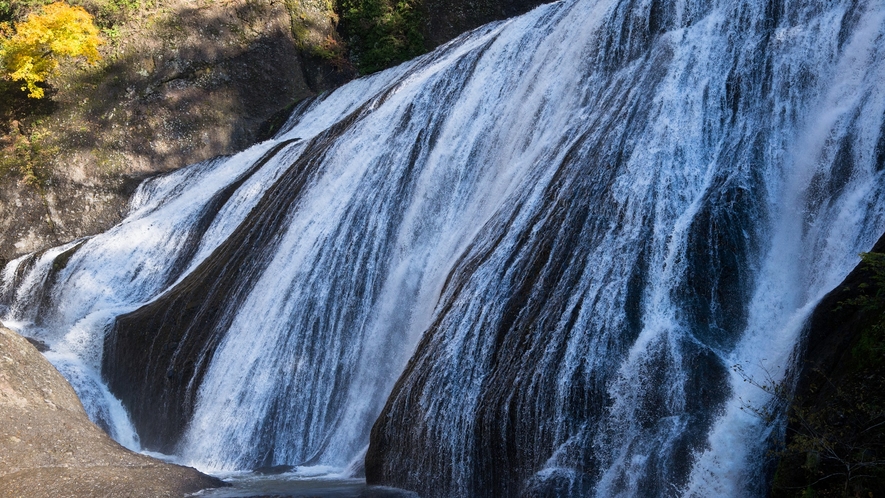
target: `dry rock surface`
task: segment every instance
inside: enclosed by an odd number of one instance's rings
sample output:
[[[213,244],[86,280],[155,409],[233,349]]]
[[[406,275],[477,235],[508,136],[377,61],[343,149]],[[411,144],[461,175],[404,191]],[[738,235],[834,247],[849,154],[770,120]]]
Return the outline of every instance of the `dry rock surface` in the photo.
[[[0,101],[0,117],[12,120],[0,123],[0,235],[0,262],[105,230],[120,220],[130,194],[141,179],[217,156],[235,153],[272,134],[274,127],[281,125],[291,105],[324,89],[315,70],[311,74],[317,87],[312,89],[303,69],[301,48],[293,36],[291,17],[283,0],[156,0],[128,13],[125,19],[104,32],[103,60],[93,68],[69,62],[52,81],[45,100],[36,102],[20,96],[27,113],[4,109],[16,103]],[[3,157],[15,158],[16,169],[30,163],[39,182],[18,181],[15,171],[3,171]]]
[[[165,463],[127,450],[114,441],[90,421],[73,389],[51,364],[26,340],[11,330],[0,327],[0,497],[163,497],[184,496],[199,490],[220,485],[221,481],[190,468]]]

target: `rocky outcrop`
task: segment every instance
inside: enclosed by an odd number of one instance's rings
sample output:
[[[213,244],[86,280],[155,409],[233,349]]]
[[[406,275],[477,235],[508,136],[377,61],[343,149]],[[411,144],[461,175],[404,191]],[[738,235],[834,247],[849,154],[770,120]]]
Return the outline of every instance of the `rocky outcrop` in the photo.
[[[117,223],[128,210],[128,201],[142,177],[119,177],[100,182],[80,182],[70,179],[57,178],[46,188],[23,184],[0,184],[0,241],[0,267],[4,260],[23,254],[37,251],[87,235],[98,233]]]
[[[58,497],[107,496],[151,497],[173,497],[224,484],[217,479],[202,474],[191,468],[168,464],[127,450],[115,442],[89,420],[73,389],[33,345],[13,331],[0,327],[0,451],[0,496]]]

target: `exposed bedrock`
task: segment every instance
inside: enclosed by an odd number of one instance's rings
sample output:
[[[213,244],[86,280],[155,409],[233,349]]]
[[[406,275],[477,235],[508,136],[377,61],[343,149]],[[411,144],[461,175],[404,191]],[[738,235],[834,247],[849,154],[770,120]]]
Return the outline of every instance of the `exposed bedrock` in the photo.
[[[177,497],[223,483],[191,468],[168,464],[123,448],[89,420],[74,390],[33,345],[13,331],[0,327],[0,460],[0,496],[43,498],[95,496],[160,497]]]

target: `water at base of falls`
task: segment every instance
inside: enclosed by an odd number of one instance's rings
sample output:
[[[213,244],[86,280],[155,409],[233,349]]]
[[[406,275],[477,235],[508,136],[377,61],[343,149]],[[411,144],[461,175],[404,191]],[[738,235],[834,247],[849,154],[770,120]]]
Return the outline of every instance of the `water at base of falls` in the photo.
[[[317,498],[418,498],[417,493],[380,486],[367,486],[364,479],[345,478],[334,473],[326,475],[322,469],[311,469],[307,468],[277,475],[265,475],[244,472],[219,474],[215,475],[231,485],[229,487],[215,488],[202,491],[190,496],[198,497],[221,498],[270,497]]]

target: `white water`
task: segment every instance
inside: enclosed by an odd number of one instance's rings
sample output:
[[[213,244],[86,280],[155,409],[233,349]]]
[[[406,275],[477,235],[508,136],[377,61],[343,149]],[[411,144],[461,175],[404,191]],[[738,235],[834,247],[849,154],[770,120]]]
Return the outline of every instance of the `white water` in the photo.
[[[776,24],[761,1],[674,2],[663,33],[645,33],[653,2],[566,0],[473,32],[416,61],[349,84],[300,111],[278,137],[230,158],[203,163],[143,184],[124,223],[101,235],[8,263],[0,281],[4,320],[53,347],[49,357],[72,382],[95,420],[105,421],[127,447],[138,443],[124,412],[99,380],[103,341],[115,318],[153,301],[191,272],[238,229],[271,185],[307,152],[310,141],[355,111],[360,114],[311,165],[310,179],[291,209],[254,286],[236,310],[203,380],[194,414],[175,456],[181,462],[214,472],[248,469],[265,463],[346,467],[365,453],[371,427],[424,332],[438,318],[440,354],[422,401],[424,423],[450,445],[432,457],[450,468],[466,494],[475,462],[466,456],[475,412],[494,370],[482,361],[497,346],[488,332],[505,318],[504,306],[521,276],[507,273],[527,258],[522,243],[559,229],[544,222],[565,209],[563,232],[581,231],[564,264],[577,283],[551,292],[564,307],[539,310],[535,323],[551,351],[562,345],[564,359],[527,372],[556,379],[556,391],[538,394],[551,409],[546,463],[536,470],[538,480],[578,474],[573,446],[595,454],[595,495],[669,494],[738,496],[759,493],[761,446],[771,429],[740,410],[741,404],[768,402],[729,369],[739,363],[749,375],[783,376],[804,317],[821,296],[837,284],[885,229],[884,179],[876,167],[876,149],[885,113],[885,6],[880,2],[783,2]],[[600,419],[569,420],[569,391],[576,376],[599,382],[608,398]],[[687,299],[699,261],[741,275],[736,284],[711,282],[746,300],[733,307],[698,290]],[[285,140],[293,140],[240,186],[201,234],[194,229],[215,192],[240,179],[264,153]],[[708,407],[693,406],[696,361],[709,362],[721,379]],[[627,315],[632,274],[639,265],[645,268],[635,328]],[[82,243],[52,283],[46,281],[56,256]],[[574,187],[575,197],[551,204],[546,196],[558,182]],[[461,263],[485,247],[493,254],[470,274]],[[664,400],[655,424],[643,425],[650,399]],[[581,202],[590,207],[592,221],[580,221],[570,215]],[[470,281],[463,292],[444,287],[450,275]],[[840,27],[852,15],[860,17],[840,43]],[[745,241],[747,246],[717,247],[720,239]],[[846,156],[852,163],[842,179],[838,167]],[[449,299],[456,312],[438,307]],[[488,237],[504,234],[499,247]],[[687,438],[692,426],[704,433]]]

